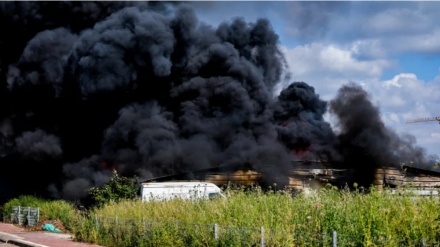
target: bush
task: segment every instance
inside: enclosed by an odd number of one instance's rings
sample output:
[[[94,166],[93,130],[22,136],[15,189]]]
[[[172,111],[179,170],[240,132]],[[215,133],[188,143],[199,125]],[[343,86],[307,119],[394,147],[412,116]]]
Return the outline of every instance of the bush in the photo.
[[[45,200],[34,196],[28,195],[23,195],[16,198],[14,198],[5,203],[2,208],[2,215],[8,215],[12,212],[12,208],[15,206],[32,207],[38,207],[44,203],[45,203]]]
[[[118,202],[122,199],[134,199],[138,197],[139,185],[137,177],[131,178],[119,176],[116,170],[113,171],[113,176],[107,184],[102,187],[104,188],[98,188],[94,187],[89,190],[89,195],[93,201],[93,205],[100,207],[112,201],[114,202]]]

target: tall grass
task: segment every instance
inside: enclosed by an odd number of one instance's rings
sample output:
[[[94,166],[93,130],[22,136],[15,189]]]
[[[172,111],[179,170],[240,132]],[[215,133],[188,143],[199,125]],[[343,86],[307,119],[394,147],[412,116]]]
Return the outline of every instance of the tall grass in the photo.
[[[23,195],[16,198],[14,198],[5,203],[2,208],[2,215],[9,215],[12,211],[13,206],[32,207],[36,207],[40,208],[40,219],[55,220],[60,220],[67,229],[71,229],[70,228],[72,224],[75,219],[78,219],[77,215],[78,213],[72,204],[66,201],[62,200],[48,200],[41,198],[33,196],[27,195]]]
[[[39,205],[41,217],[50,220],[55,220],[57,219],[61,221],[66,229],[70,230],[74,220],[77,219],[78,212],[71,203],[63,200],[55,200],[51,201],[46,201]]]
[[[423,198],[412,195],[398,195],[374,191],[367,193],[359,191],[338,190],[330,187],[318,191],[300,194],[294,197],[285,192],[272,192],[264,193],[258,188],[248,191],[240,190],[236,191],[228,190],[226,199],[219,198],[214,200],[198,201],[185,201],[179,200],[143,203],[138,200],[123,201],[106,205],[101,208],[92,210],[88,216],[81,216],[72,228],[77,239],[107,246],[245,246],[258,245],[260,238],[260,226],[264,226],[266,246],[331,246],[331,232],[338,231],[338,246],[419,246],[422,241],[430,245],[440,245],[440,203],[438,198]],[[218,239],[214,238],[214,223],[219,225]]]

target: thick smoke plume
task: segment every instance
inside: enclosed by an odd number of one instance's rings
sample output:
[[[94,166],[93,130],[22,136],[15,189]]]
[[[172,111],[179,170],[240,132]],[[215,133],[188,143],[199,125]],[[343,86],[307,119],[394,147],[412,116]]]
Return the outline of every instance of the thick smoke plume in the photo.
[[[353,84],[348,84],[339,89],[338,94],[335,99],[330,102],[330,112],[334,114],[339,121],[340,132],[338,136],[338,140],[337,148],[342,156],[344,165],[356,169],[354,180],[362,185],[366,185],[370,182],[373,175],[374,169],[386,165],[397,165],[411,162],[419,166],[430,168],[428,157],[423,149],[415,145],[415,138],[407,135],[403,136],[397,135],[393,130],[386,127],[380,117],[379,110],[371,102],[368,95],[359,85]]]
[[[320,159],[332,164],[362,171],[408,159],[423,163],[425,156],[422,149],[411,146],[411,140],[401,138],[384,126],[375,107],[371,104],[366,93],[357,85],[347,85],[341,89],[336,99],[328,104],[320,99],[314,88],[303,82],[295,82],[282,91],[279,96],[274,96],[275,87],[287,77],[287,68],[283,55],[280,51],[278,37],[267,20],[261,19],[251,24],[239,18],[214,27],[200,23],[191,8],[176,3],[171,6],[161,3],[99,2],[2,2],[0,6],[0,25],[5,34],[0,37],[0,147],[4,180],[0,195],[3,199],[18,193],[38,192],[43,195],[77,199],[86,196],[88,187],[104,185],[114,168],[124,175],[137,175],[144,179],[206,168],[245,164],[265,174],[267,180],[283,177],[293,167],[292,160],[307,159]],[[335,133],[323,117],[328,107],[339,120],[340,133]],[[29,188],[20,181],[10,180],[10,173],[38,186]]]

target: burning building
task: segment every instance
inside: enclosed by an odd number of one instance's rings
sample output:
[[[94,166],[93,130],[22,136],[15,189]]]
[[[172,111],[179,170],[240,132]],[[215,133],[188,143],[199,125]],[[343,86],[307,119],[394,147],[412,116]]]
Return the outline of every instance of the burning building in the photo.
[[[184,182],[208,182],[213,183],[219,186],[263,186],[263,188],[280,189],[286,189],[299,192],[306,188],[321,188],[328,184],[340,186],[344,186],[348,183],[349,173],[350,171],[346,169],[338,169],[330,168],[324,165],[319,161],[293,161],[291,165],[292,169],[287,173],[282,176],[277,177],[267,176],[267,174],[255,171],[251,166],[242,165],[238,166],[235,165],[231,166],[210,168],[154,178],[144,181],[145,182],[163,182],[167,181]]]
[[[189,4],[153,2],[0,2],[0,26],[4,34],[0,38],[0,150],[1,154],[0,195],[3,200],[16,194],[29,193],[71,199],[85,197],[88,188],[104,184],[109,179],[112,167],[125,176],[136,175],[144,179],[210,168],[247,165],[257,173],[243,176],[262,176],[267,183],[277,183],[288,180],[293,160],[326,160],[335,169],[351,169],[355,171],[350,179],[361,184],[370,184],[374,178],[374,169],[383,164],[398,163],[402,160],[411,160],[419,164],[426,164],[425,152],[406,139],[399,136],[383,124],[378,109],[371,103],[367,94],[360,86],[353,84],[343,86],[334,100],[325,103],[311,86],[304,82],[290,82],[288,66],[280,49],[278,37],[268,20],[262,19],[250,23],[240,18],[228,20],[216,27],[201,23]],[[337,118],[339,131],[335,132],[322,116],[328,110]],[[289,83],[279,95],[275,95],[276,85]],[[23,182],[37,186],[21,186]]]

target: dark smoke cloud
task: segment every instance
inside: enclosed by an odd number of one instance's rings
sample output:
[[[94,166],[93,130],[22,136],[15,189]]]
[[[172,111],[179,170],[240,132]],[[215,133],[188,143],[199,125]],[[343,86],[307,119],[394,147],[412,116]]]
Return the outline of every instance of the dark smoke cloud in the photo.
[[[303,82],[295,82],[281,92],[278,98],[278,107],[275,112],[275,116],[279,125],[279,137],[289,149],[299,152],[307,150],[302,158],[311,159],[319,159],[337,161],[342,159],[335,148],[337,142],[336,137],[329,123],[325,122],[323,116],[327,109],[327,103],[319,98],[315,92],[314,88]]]
[[[88,158],[86,158],[76,163],[68,163],[63,166],[63,173],[66,177],[66,181],[63,185],[61,192],[53,185],[48,188],[56,195],[72,200],[86,197],[88,191],[91,187],[100,186],[106,183],[109,179],[111,172],[108,168],[106,163],[104,163],[100,157],[95,155]]]
[[[59,28],[54,30],[49,30],[38,33],[34,38],[29,41],[20,58],[18,64],[9,66],[7,82],[10,90],[17,88],[33,85],[38,85],[40,84],[52,86],[58,94],[64,78],[64,69],[67,57],[72,48],[73,44],[76,40],[76,35],[73,34],[68,30],[64,28]]]
[[[337,116],[339,121],[339,126],[341,130],[339,138],[341,142],[342,150],[346,158],[355,162],[356,160],[363,161],[374,164],[382,164],[393,161],[389,160],[391,150],[388,149],[391,142],[391,137],[380,117],[379,111],[370,101],[366,92],[359,86],[355,84],[350,84],[344,86],[340,89],[336,98],[330,104],[331,112]],[[350,114],[345,113],[350,112]]]
[[[131,82],[136,80],[138,76],[137,72],[142,68],[147,70],[155,76],[160,77],[164,77],[169,75],[171,71],[171,63],[170,58],[174,45],[174,36],[171,28],[169,24],[169,19],[159,13],[151,12],[142,12],[139,8],[133,7],[122,9],[122,10],[110,16],[106,20],[96,24],[94,28],[83,32],[78,42],[75,46],[74,51],[70,58],[71,69],[71,73],[75,75],[76,82],[80,85],[82,94],[86,96],[90,94],[99,91],[120,89],[121,90],[133,89]]]
[[[323,117],[328,104],[321,100],[313,87],[303,82],[295,82],[281,92],[277,98],[273,94],[275,87],[285,78],[287,65],[278,45],[278,37],[267,20],[262,19],[252,23],[238,18],[215,27],[200,23],[190,6],[175,3],[172,7],[164,3],[96,2],[6,2],[0,4],[0,26],[12,34],[0,37],[0,150],[3,164],[16,172],[27,171],[27,181],[35,183],[36,177],[29,175],[45,170],[38,178],[38,190],[43,194],[75,200],[87,196],[87,188],[104,185],[114,168],[124,175],[136,175],[144,179],[207,168],[231,165],[246,165],[266,174],[265,178],[269,184],[285,179],[292,166],[291,160],[306,159],[321,159],[333,164],[363,171],[382,165],[409,158],[418,162],[424,162],[424,151],[413,145],[410,137],[400,138],[384,126],[377,111],[361,88],[350,84],[342,88],[337,98],[330,103],[331,110],[340,120],[341,134],[335,134]],[[17,193],[26,193],[26,187],[17,188]]]
[[[358,171],[355,177],[360,183],[367,184],[371,181],[373,169],[386,165],[397,166],[403,163],[411,164],[410,162],[418,166],[429,167],[429,160],[423,149],[415,145],[415,139],[413,136],[405,135],[401,137],[392,130],[386,127],[381,119],[379,110],[371,103],[368,93],[358,85],[352,83],[344,86],[339,90],[336,98],[330,102],[330,112],[336,115],[340,132],[338,136],[338,147],[344,159],[346,166],[354,168]]]
[[[32,132],[28,131],[16,138],[15,143],[16,148],[19,153],[27,157],[38,160],[42,160],[46,158],[54,157],[54,158],[58,157],[62,154],[62,150],[59,138],[53,135],[48,134],[41,130],[37,130]]]
[[[253,62],[262,70],[265,82],[269,88],[273,88],[280,80],[284,68],[285,61],[283,56],[277,46],[278,42],[278,36],[273,32],[269,22],[263,19],[258,20],[256,24],[252,28],[248,28],[246,22],[241,19],[237,19],[229,25],[227,24],[221,24],[217,30],[217,34],[225,41],[230,42],[240,53],[240,55]]]
[[[168,174],[174,172],[179,171],[182,151],[178,141],[178,129],[175,123],[170,120],[171,116],[161,110],[157,104],[153,103],[147,103],[143,105],[137,104],[123,108],[119,113],[119,117],[114,124],[107,129],[104,136],[103,147],[103,157],[116,163],[121,171],[135,171],[141,174],[149,173],[158,174]]]

